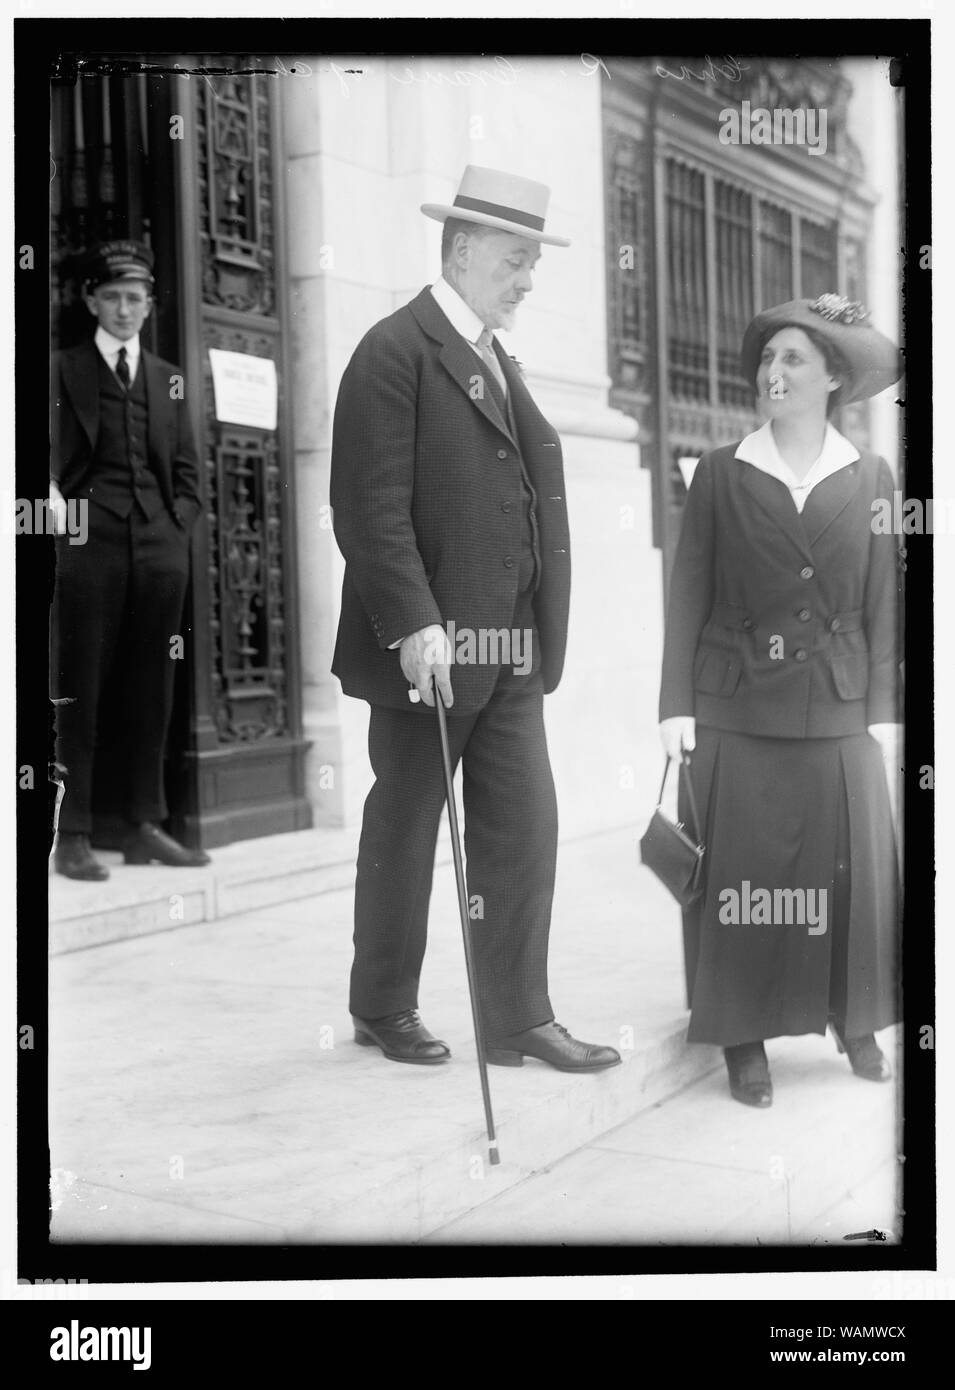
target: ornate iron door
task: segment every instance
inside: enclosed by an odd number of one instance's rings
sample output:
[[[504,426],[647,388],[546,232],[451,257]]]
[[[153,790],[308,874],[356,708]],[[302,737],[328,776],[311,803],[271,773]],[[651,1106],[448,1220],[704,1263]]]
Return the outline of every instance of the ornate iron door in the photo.
[[[169,84],[169,130],[179,131],[175,210],[181,335],[187,383],[202,384],[192,388],[193,417],[204,474],[206,526],[198,525],[194,544],[190,618],[194,647],[187,717],[189,726],[176,828],[186,840],[207,846],[311,825],[311,810],[304,794],[304,758],[308,744],[302,739],[295,586],[294,483],[286,398],[285,277],[281,199],[281,152],[273,80],[266,76],[175,77]],[[209,349],[242,354],[258,369],[271,362],[278,382],[277,427],[272,430],[218,419]],[[248,68],[241,60],[218,56],[211,60],[178,59],[182,67]]]

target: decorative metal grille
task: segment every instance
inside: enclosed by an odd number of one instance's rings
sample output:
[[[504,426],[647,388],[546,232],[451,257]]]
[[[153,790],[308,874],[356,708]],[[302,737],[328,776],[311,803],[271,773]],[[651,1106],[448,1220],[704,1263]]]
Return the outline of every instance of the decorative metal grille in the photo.
[[[261,76],[216,78],[212,84],[197,84],[198,151],[203,301],[246,313],[269,314],[274,313],[274,285],[271,171],[267,77]]]
[[[667,159],[666,166],[667,283],[666,289],[669,336],[669,386],[671,394],[678,400],[707,402],[709,398],[704,177],[701,172],[674,159]]]
[[[209,530],[208,579],[212,698],[215,725],[222,744],[253,743],[289,733],[284,586],[283,486],[277,433],[217,421],[211,370],[206,363],[204,384],[205,464]],[[248,76],[197,85],[200,244],[202,249],[203,345],[279,361],[279,326],[275,318],[274,241],[270,151],[270,107],[266,79]]]
[[[716,324],[719,404],[752,407],[752,388],[740,374],[739,350],[745,328],[753,316],[752,231],[751,199],[749,194],[728,182],[715,181],[715,200],[717,280],[717,320]]]
[[[837,292],[838,270],[837,243],[837,229],[835,223],[821,224],[803,218],[801,225],[801,296],[814,298],[826,292]]]
[[[761,305],[765,308],[786,302],[793,297],[792,259],[792,217],[789,211],[765,201],[759,201],[758,218],[761,265]]]

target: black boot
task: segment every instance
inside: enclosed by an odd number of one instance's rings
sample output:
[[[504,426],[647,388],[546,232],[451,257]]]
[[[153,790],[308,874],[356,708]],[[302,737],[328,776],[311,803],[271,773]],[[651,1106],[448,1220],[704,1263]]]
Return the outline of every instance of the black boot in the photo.
[[[84,833],[63,831],[58,833],[53,863],[55,871],[70,878],[87,881],[102,881],[109,878],[109,870],[93,856],[88,835]]]
[[[835,1039],[838,1051],[847,1055],[854,1074],[863,1078],[878,1082],[888,1081],[892,1074],[890,1065],[875,1041],[873,1033],[850,1039],[845,1038],[835,1023],[830,1021],[830,1025]]]
[[[758,1108],[768,1108],[772,1103],[772,1085],[763,1041],[756,1041],[723,1048],[728,1074],[731,1096],[741,1103]]]

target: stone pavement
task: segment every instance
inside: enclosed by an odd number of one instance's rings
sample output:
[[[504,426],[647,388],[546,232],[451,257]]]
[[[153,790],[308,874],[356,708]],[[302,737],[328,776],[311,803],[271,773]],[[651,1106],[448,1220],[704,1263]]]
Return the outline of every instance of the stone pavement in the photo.
[[[582,1147],[578,1151],[427,1236],[426,1243],[474,1242],[525,1245],[552,1241],[557,1233],[564,1244],[633,1245],[846,1245],[845,1236],[877,1229],[890,1244],[901,1237],[900,1197],[901,1167],[896,1157],[893,1087],[855,1079],[829,1039],[780,1039],[767,1045],[775,1089],[774,1106],[765,1112],[748,1109],[730,1100],[721,1068]],[[890,1029],[881,1043],[894,1056]]]
[[[670,898],[638,862],[633,829],[562,844],[551,946],[551,993],[559,1019],[585,1040],[614,1043],[625,1064],[597,1076],[567,1076],[532,1061],[520,1069],[489,1069],[502,1163],[488,1166],[453,877],[447,862],[437,868],[421,1003],[425,1022],[452,1045],[453,1062],[438,1068],[403,1067],[353,1043],[347,1009],[352,891],[336,882],[313,896],[62,954],[51,962],[51,1149],[54,1241],[333,1243],[485,1242],[764,1243],[840,1238],[850,1229],[898,1228],[894,1213],[895,1089],[855,1079],[829,1038],[781,1039],[768,1045],[778,1097],[771,1111],[753,1113],[729,1100],[719,1050],[686,1046],[679,916]]]

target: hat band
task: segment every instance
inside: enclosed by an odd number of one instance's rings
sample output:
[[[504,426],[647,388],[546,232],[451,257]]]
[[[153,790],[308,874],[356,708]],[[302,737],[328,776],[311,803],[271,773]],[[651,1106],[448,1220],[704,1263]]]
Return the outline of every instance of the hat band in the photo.
[[[136,278],[152,282],[154,278],[146,268],[139,265],[123,263],[116,265],[107,265],[93,270],[86,276],[87,280],[98,279],[102,281],[109,279]]]
[[[494,216],[539,231],[544,230],[544,219],[518,209],[459,194],[455,198],[453,206],[468,210]]]

